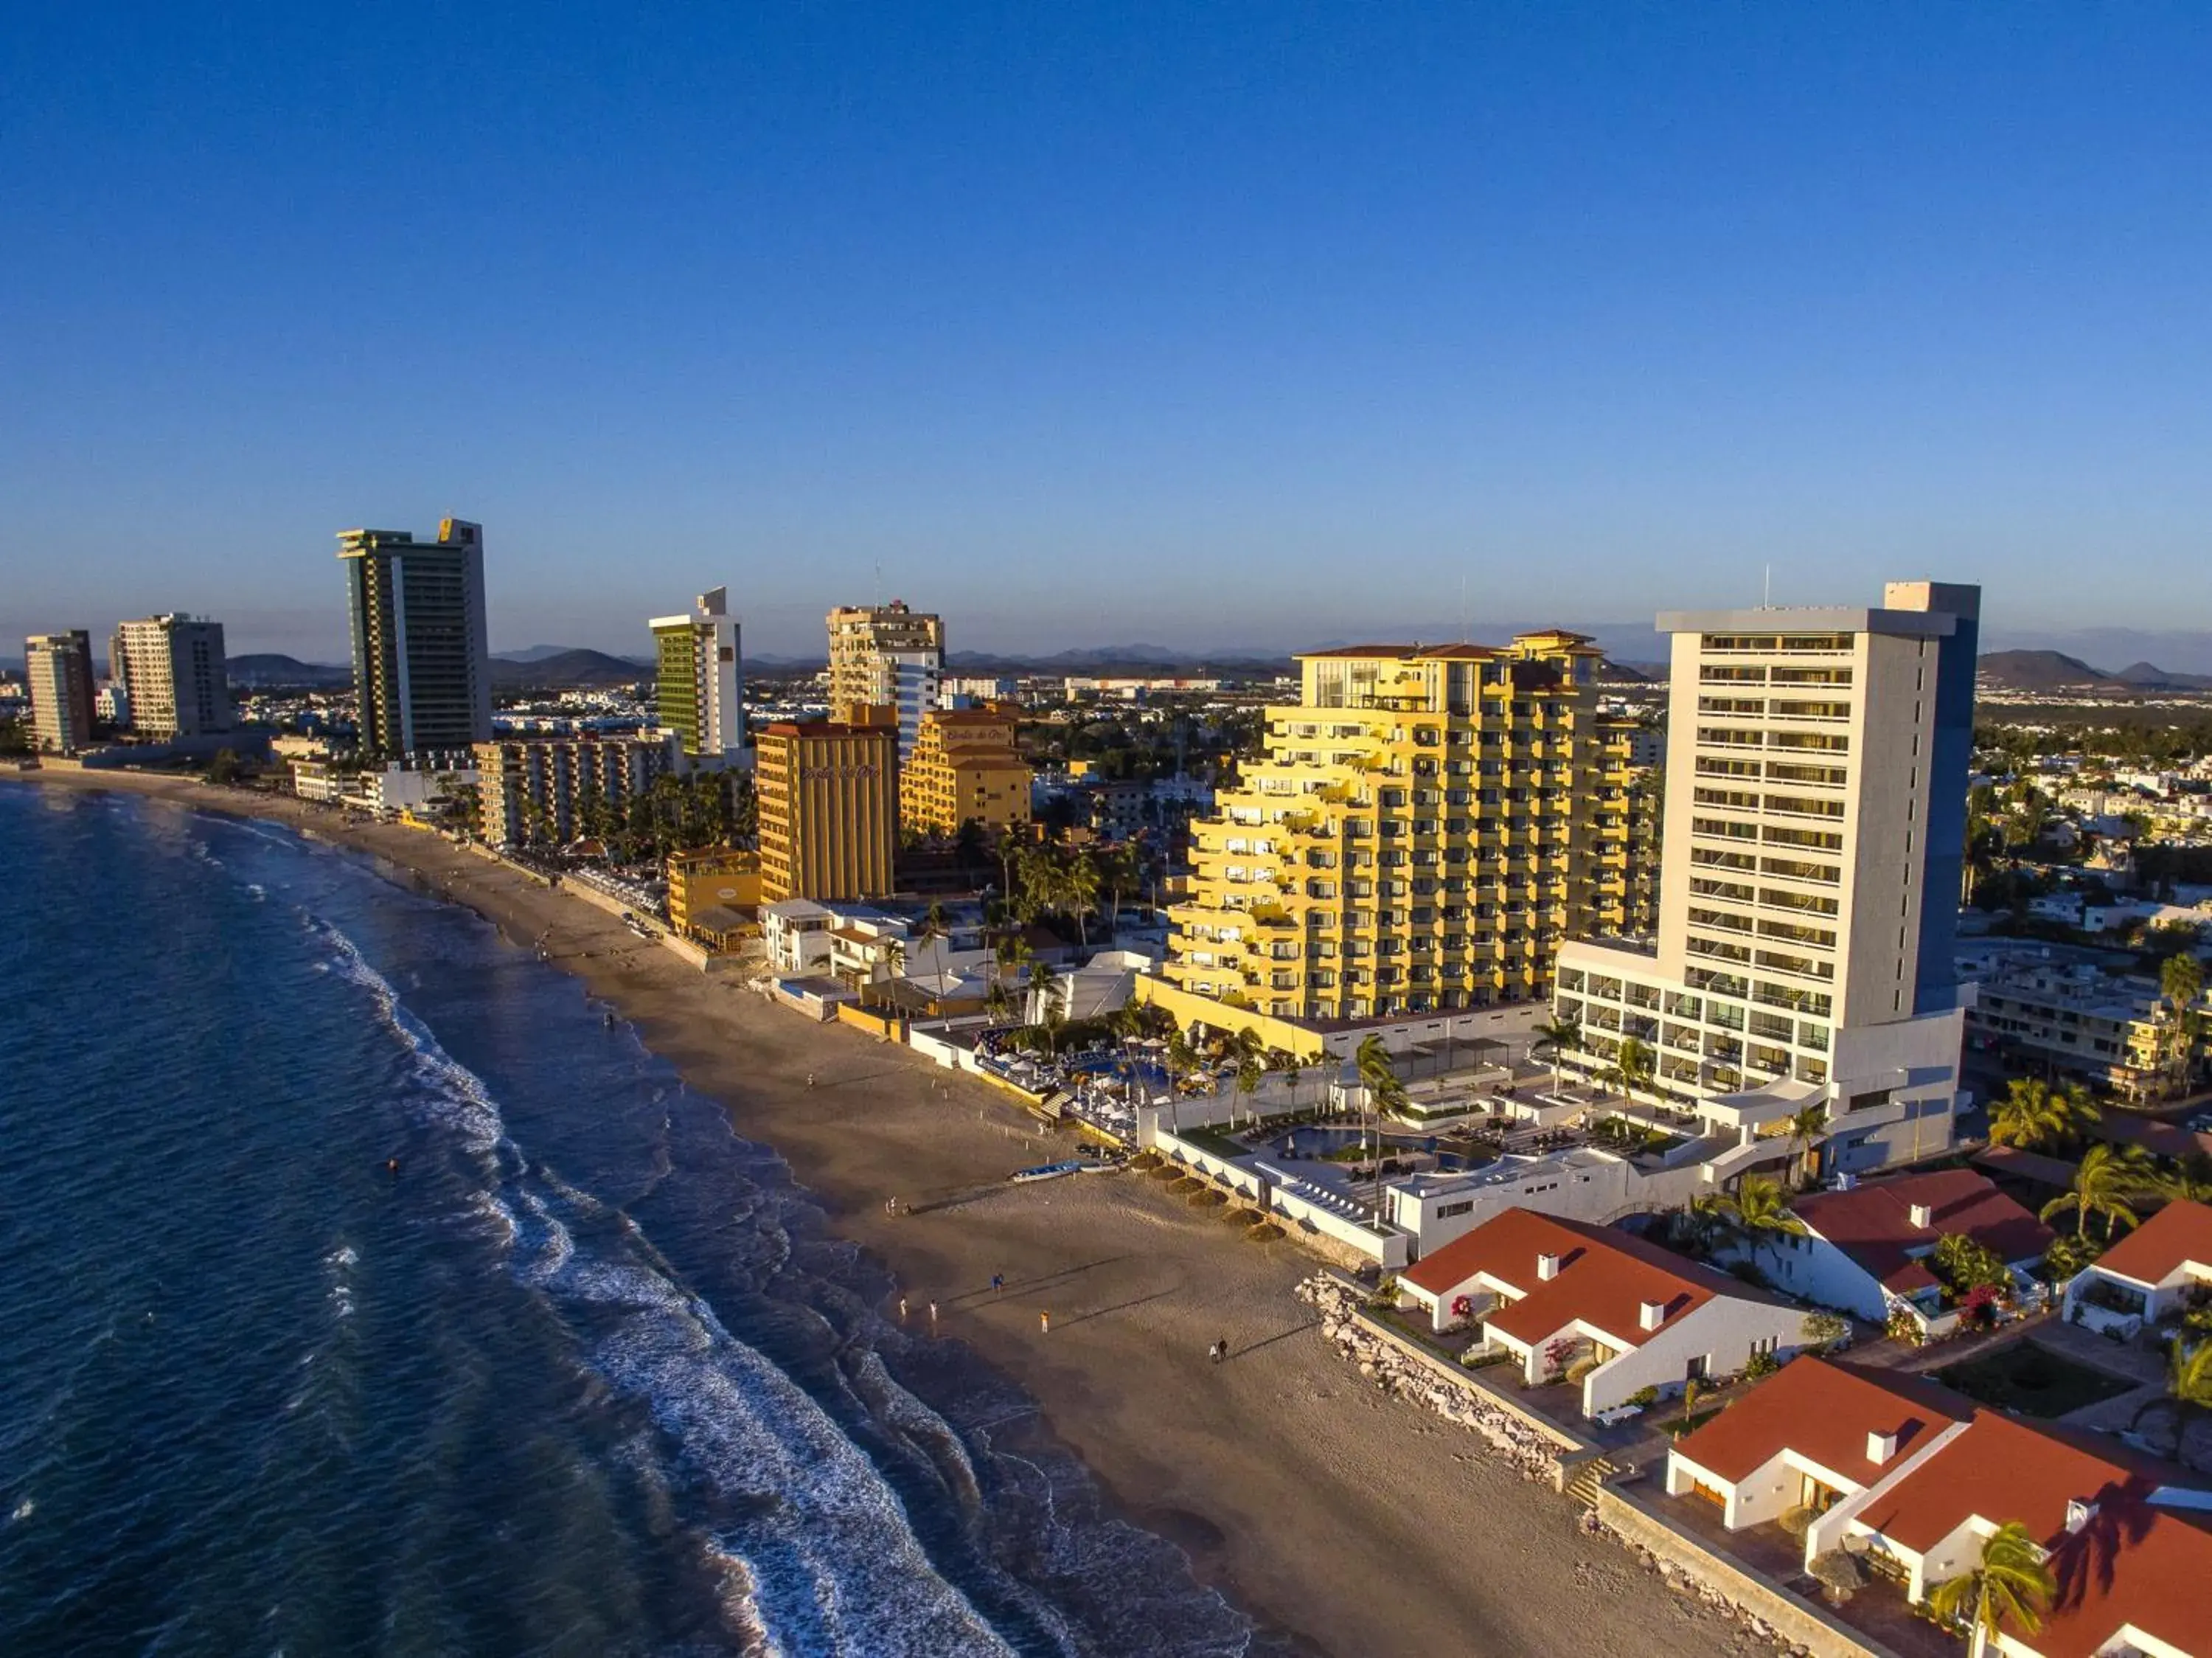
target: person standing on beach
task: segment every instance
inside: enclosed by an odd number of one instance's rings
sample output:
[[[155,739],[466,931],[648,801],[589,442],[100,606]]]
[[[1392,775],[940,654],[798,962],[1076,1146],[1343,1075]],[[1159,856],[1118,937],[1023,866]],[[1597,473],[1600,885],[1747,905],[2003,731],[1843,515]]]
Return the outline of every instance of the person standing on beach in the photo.
[[[908,1313],[908,1299],[902,1295],[899,1297],[898,1305],[898,1316],[902,1322],[907,1317]]]
[[[939,1320],[939,1304],[934,1299],[928,1303],[928,1315],[933,1330]]]
[[[994,1273],[991,1281],[991,1288],[994,1295],[1002,1293],[1004,1286],[1004,1278],[1002,1274]]]
[[[1041,1334],[1048,1335],[1050,1327],[1048,1311],[1040,1310],[1040,1329]]]

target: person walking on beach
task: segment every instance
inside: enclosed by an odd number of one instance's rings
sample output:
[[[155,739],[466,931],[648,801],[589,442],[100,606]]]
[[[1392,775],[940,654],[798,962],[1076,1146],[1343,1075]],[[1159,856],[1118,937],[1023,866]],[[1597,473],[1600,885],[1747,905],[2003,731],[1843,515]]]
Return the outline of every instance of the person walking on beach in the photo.
[[[1224,1338],[1216,1342],[1212,1350],[1212,1360],[1217,1363],[1225,1361],[1229,1354],[1229,1341]]]
[[[908,1297],[902,1295],[899,1297],[898,1305],[898,1316],[902,1322],[908,1316],[909,1308]]]
[[[1042,1335],[1048,1335],[1050,1327],[1048,1311],[1041,1310],[1039,1314],[1040,1320],[1040,1331]]]
[[[1002,1293],[1005,1281],[1002,1273],[994,1273],[991,1279],[991,1289],[994,1295]]]
[[[928,1303],[928,1315],[931,1325],[933,1330],[939,1320],[939,1304],[934,1299]]]

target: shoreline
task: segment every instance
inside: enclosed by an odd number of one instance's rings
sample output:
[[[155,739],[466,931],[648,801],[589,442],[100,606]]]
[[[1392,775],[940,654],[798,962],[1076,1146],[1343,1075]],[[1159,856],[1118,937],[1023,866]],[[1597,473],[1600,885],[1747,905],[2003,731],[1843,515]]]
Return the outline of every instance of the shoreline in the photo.
[[[1115,1512],[1182,1547],[1198,1576],[1274,1634],[1340,1656],[1443,1652],[1637,1655],[1638,1658],[1763,1649],[1723,1617],[1663,1586],[1616,1545],[1581,1534],[1572,1506],[1527,1485],[1464,1433],[1370,1387],[1322,1341],[1314,1314],[1290,1292],[1318,1264],[1289,1242],[1256,1247],[1134,1176],[1083,1178],[1010,1188],[1004,1174],[1054,1154],[1058,1138],[983,1083],[848,1027],[815,1025],[630,934],[616,917],[433,834],[395,826],[356,824],[297,801],[137,773],[0,773],[64,790],[122,792],[224,816],[269,820],[375,858],[396,880],[475,911],[523,948],[544,936],[555,965],[632,1023],[644,1044],[728,1113],[735,1133],[774,1150],[823,1211],[828,1229],[882,1260],[912,1298],[911,1328],[941,1302],[941,1336],[961,1340],[1037,1402],[1043,1429],[1081,1460]],[[1206,1348],[1227,1338],[1231,1361],[1209,1365]],[[921,1212],[886,1216],[892,1196]]]

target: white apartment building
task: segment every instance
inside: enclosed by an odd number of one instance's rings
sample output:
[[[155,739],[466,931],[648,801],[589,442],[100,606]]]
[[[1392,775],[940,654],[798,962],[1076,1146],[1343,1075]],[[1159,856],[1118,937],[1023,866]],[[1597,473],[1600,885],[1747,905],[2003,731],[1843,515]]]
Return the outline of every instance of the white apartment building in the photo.
[[[157,741],[229,731],[236,722],[228,680],[223,628],[220,622],[179,613],[119,622],[111,639],[110,677],[124,692],[132,728]]]
[[[1567,942],[1559,953],[1554,1014],[1580,1027],[1583,1046],[1567,1064],[1585,1070],[1617,1065],[1632,1038],[1654,1061],[1645,1095],[1668,1119],[1714,1139],[1705,1178],[1717,1183],[1808,1153],[1790,1124],[1810,1107],[1822,1113],[1809,1153],[1820,1174],[1857,1173],[1942,1153],[1953,1141],[1962,1027],[1953,957],[1972,736],[1978,588],[1918,582],[1889,583],[1882,608],[1771,609],[1661,615],[1657,625],[1674,635],[1660,917],[1656,946],[1595,941]]]

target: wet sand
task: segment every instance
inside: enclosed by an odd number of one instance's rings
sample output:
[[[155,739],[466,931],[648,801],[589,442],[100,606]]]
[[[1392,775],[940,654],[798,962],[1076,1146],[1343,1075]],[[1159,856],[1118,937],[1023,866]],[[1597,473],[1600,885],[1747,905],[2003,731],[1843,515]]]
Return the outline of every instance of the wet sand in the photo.
[[[847,1027],[816,1025],[628,932],[614,917],[420,830],[344,823],[337,814],[290,801],[164,778],[54,771],[23,775],[58,787],[125,789],[199,809],[267,818],[379,856],[396,878],[477,909],[520,943],[544,937],[556,963],[617,1008],[694,1088],[725,1103],[738,1134],[774,1146],[826,1207],[831,1226],[890,1265],[921,1321],[936,1300],[942,1337],[966,1341],[1037,1399],[1050,1430],[1080,1455],[1126,1514],[1184,1546],[1201,1575],[1261,1619],[1340,1658],[1456,1654],[1656,1658],[1760,1649],[1733,1625],[1659,1582],[1617,1547],[1579,1533],[1572,1505],[1489,1460],[1473,1436],[1371,1388],[1326,1346],[1291,1287],[1316,1264],[1292,1244],[1255,1245],[1135,1175],[1083,1176],[1015,1188],[1004,1175],[1069,1149],[990,1088]],[[1225,1337],[1232,1357],[1212,1365],[1206,1348]],[[887,1216],[890,1197],[915,1212]]]

